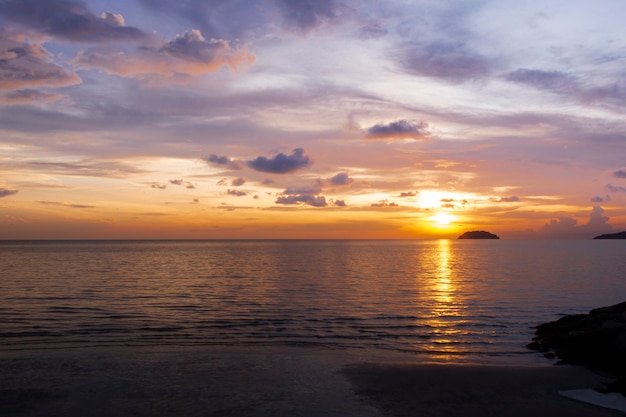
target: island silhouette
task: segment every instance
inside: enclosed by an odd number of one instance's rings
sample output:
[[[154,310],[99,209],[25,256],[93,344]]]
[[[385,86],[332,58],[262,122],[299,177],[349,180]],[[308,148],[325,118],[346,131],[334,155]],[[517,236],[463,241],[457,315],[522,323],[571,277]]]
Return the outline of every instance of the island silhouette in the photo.
[[[626,231],[622,231],[624,232],[620,232],[611,234],[603,234],[595,237],[592,239],[626,239]]]
[[[501,239],[496,235],[486,231],[467,231],[457,238],[460,239]]]

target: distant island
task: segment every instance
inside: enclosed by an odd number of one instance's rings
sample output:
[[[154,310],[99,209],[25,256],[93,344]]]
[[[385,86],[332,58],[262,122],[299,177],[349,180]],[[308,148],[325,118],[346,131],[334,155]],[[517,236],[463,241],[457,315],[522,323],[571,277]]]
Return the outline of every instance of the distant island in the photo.
[[[592,239],[626,239],[626,231],[624,231],[622,232],[610,234],[603,234],[595,237]]]
[[[463,233],[460,237],[459,235],[458,239],[498,239],[500,238],[496,235],[486,231],[471,231]]]

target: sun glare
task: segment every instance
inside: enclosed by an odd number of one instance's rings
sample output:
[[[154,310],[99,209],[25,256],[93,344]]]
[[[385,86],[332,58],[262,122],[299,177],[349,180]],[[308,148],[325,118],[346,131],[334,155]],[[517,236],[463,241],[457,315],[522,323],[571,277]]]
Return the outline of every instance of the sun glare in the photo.
[[[455,220],[456,220],[456,216],[450,214],[445,212],[438,212],[438,213],[431,217],[431,219],[434,223],[436,226],[443,227],[447,226]]]

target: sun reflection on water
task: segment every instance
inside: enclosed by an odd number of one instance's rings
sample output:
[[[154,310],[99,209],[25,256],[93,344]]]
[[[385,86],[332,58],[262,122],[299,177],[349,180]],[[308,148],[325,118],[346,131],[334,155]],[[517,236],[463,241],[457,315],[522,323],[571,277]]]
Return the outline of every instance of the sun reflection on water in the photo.
[[[464,332],[458,325],[464,322],[462,301],[459,297],[457,285],[453,269],[454,257],[450,241],[440,239],[432,254],[431,261],[432,272],[430,281],[425,289],[430,298],[430,314],[426,321],[427,325],[432,328],[432,337],[429,349],[441,360],[447,360],[458,359],[458,355],[462,353],[462,346],[458,343],[459,336]]]

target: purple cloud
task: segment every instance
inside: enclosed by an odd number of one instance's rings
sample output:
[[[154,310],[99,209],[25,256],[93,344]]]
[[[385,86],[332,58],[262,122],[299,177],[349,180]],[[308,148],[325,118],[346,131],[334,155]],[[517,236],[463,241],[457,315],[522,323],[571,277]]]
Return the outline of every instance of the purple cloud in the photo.
[[[386,200],[381,200],[380,202],[371,204],[371,207],[381,208],[388,207],[399,207],[399,205],[397,203],[393,202],[389,202]]]
[[[348,173],[343,172],[337,174],[331,178],[329,180],[330,183],[336,185],[349,185],[353,183],[354,179],[350,178]]]
[[[243,177],[239,177],[237,178],[232,180],[231,185],[237,187],[244,185],[246,181]]]
[[[406,52],[402,63],[407,70],[418,75],[444,79],[450,81],[463,81],[472,79],[483,78],[490,74],[490,63],[488,59],[475,53],[470,52],[462,44],[442,43],[436,43],[427,45],[411,45]]]
[[[410,191],[406,192],[401,192],[399,196],[399,197],[403,198],[410,197],[414,197],[418,195],[418,192],[416,191]]]
[[[220,38],[225,37],[230,39],[237,38],[245,38],[249,34],[253,35],[259,32],[267,22],[268,16],[267,9],[268,3],[264,0],[242,0],[236,1],[214,0],[136,0],[147,9],[155,11],[164,16],[176,16],[186,20],[191,23],[192,27],[200,29],[210,37]]]
[[[578,89],[576,80],[572,77],[559,71],[546,71],[522,68],[508,74],[504,77],[509,81],[532,86],[539,89],[563,91],[566,90],[574,90]]]
[[[11,190],[3,188],[0,188],[0,198],[9,196],[17,194],[20,191],[16,190]]]
[[[40,92],[36,90],[28,89],[21,89],[19,90],[11,91],[6,94],[0,96],[0,104],[22,104],[38,102],[41,103],[46,103],[53,102],[61,98],[60,95],[44,93]]]
[[[599,203],[604,202],[604,198],[599,196],[595,196],[591,198],[591,202]]]
[[[284,194],[318,194],[321,190],[319,186],[315,185],[313,186],[309,186],[291,187],[287,188],[283,193]]]
[[[509,196],[511,197],[490,198],[491,201],[498,202],[519,202],[521,201],[519,197],[517,196]]]
[[[335,9],[336,5],[334,0],[277,0],[277,3],[288,23],[292,26],[303,32],[307,32],[315,28],[325,21],[335,17]]]
[[[174,180],[169,180],[170,185],[171,184],[180,186],[184,186],[189,189],[194,189],[196,188],[195,185],[188,181],[184,181],[183,179],[176,179]]]
[[[617,192],[626,192],[626,187],[620,186],[615,186],[611,184],[607,184],[606,187],[609,191],[616,193]]]
[[[246,196],[248,193],[245,191],[228,189],[227,192],[228,195],[230,195],[238,197]]]
[[[366,137],[376,139],[405,139],[409,138],[417,140],[425,140],[429,138],[428,124],[424,122],[417,122],[409,120],[399,120],[384,124],[376,124],[368,129]]]
[[[276,203],[286,205],[292,205],[301,203],[315,207],[325,207],[328,205],[324,196],[317,196],[309,194],[298,194],[292,195],[281,196],[277,198]]]
[[[137,28],[125,26],[122,16],[107,12],[100,17],[96,16],[89,11],[83,2],[68,0],[3,0],[0,10],[0,15],[14,23],[20,24],[55,37],[76,42],[104,42],[137,40],[146,37],[145,33]]]
[[[615,171],[613,174],[614,177],[619,178],[626,178],[626,170],[622,169]]]
[[[65,86],[80,83],[80,78],[74,73],[54,63],[52,55],[40,45],[27,43],[12,39],[7,31],[0,29],[0,90],[13,90],[36,86]],[[20,97],[30,93],[21,92],[7,98],[19,101]]]
[[[288,173],[305,167],[311,164],[311,161],[309,157],[304,155],[304,151],[301,147],[293,150],[292,155],[287,155],[280,153],[271,158],[260,156],[253,160],[247,162],[248,166],[257,171],[280,174]]]
[[[221,166],[225,166],[233,170],[239,170],[243,167],[241,161],[237,160],[233,160],[225,156],[218,156],[213,154],[203,159],[207,162],[211,164]]]
[[[173,41],[163,42],[160,46],[144,45],[134,52],[121,54],[117,51],[105,48],[93,48],[79,52],[73,62],[81,68],[88,69],[98,69],[123,77],[130,77],[143,78],[148,75],[171,77],[183,75],[192,76],[216,72],[226,65],[235,70],[242,64],[250,64],[256,60],[254,56],[245,49],[232,48],[227,40],[219,39],[205,39],[199,30],[194,29],[177,36]]]
[[[86,209],[95,208],[96,206],[77,204],[71,204],[62,202],[50,201],[39,201],[39,203],[45,205],[49,205],[65,207],[81,209]]]
[[[610,218],[604,215],[605,210],[599,206],[593,206],[592,211],[589,216],[588,223],[579,226],[577,220],[569,217],[560,217],[557,219],[553,219],[548,223],[544,224],[541,230],[542,233],[551,236],[557,236],[561,237],[565,236],[572,238],[588,237],[594,234],[610,231],[612,228],[608,222]]]

